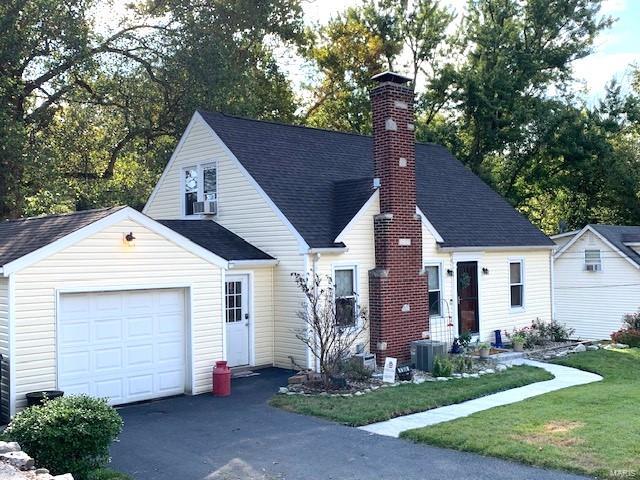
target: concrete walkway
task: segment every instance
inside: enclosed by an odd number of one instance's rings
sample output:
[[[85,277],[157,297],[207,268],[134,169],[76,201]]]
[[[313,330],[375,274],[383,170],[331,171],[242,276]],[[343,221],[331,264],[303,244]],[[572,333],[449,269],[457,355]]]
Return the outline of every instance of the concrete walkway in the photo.
[[[517,359],[510,363],[514,365],[528,365],[545,369],[556,377],[551,380],[535,383],[490,395],[461,403],[395,418],[390,420],[359,427],[363,430],[377,434],[393,437],[398,437],[401,432],[437,424],[468,416],[474,413],[500,406],[515,403],[533,397],[569,387],[586,384],[602,380],[599,375],[569,367],[524,359]]]

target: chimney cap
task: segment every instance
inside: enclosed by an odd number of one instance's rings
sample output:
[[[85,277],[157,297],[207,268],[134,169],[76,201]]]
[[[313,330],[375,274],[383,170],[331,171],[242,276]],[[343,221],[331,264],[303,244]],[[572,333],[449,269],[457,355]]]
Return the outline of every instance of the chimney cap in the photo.
[[[402,85],[408,83],[413,79],[388,70],[387,71],[374,75],[371,80],[381,83],[390,82]]]

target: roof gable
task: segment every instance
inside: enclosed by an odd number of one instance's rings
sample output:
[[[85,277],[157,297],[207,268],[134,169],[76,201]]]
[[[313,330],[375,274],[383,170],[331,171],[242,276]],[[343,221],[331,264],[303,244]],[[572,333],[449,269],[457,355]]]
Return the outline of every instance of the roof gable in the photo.
[[[311,247],[335,247],[334,240],[372,194],[373,166],[372,137],[240,118],[217,113],[200,112],[200,114]],[[449,247],[552,246],[553,242],[535,227],[500,196],[459,162],[442,146],[431,144],[416,144],[417,205],[444,240],[442,246]]]

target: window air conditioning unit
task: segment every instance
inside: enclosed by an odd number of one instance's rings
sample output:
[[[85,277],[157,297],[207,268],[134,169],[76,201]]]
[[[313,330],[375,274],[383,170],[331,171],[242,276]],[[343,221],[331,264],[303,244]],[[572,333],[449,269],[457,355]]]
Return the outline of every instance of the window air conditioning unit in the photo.
[[[600,271],[601,267],[599,264],[586,264],[586,271],[593,272],[595,272]]]
[[[432,372],[434,360],[437,356],[446,356],[448,352],[447,344],[444,342],[429,340],[419,340],[411,343],[410,349],[411,355],[411,362],[417,370]]]
[[[193,210],[194,214],[213,215],[217,215],[217,201],[204,201],[200,202],[194,202],[193,206]]]

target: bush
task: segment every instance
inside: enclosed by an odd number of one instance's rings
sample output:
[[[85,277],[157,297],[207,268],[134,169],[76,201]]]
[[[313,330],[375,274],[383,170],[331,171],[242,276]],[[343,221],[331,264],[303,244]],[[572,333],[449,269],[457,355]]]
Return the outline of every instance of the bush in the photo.
[[[367,368],[359,361],[357,359],[351,358],[344,362],[342,366],[341,371],[344,375],[347,380],[358,382],[363,382],[369,380],[371,377],[373,372]]]
[[[123,422],[116,410],[109,406],[106,400],[93,398],[85,395],[56,398],[40,405],[28,408],[17,414],[6,430],[11,439],[18,442],[25,451],[36,460],[37,465],[48,469],[55,474],[72,473],[77,480],[87,479],[90,472],[106,465],[109,460],[109,446],[122,430]]]
[[[512,330],[514,331],[505,333],[513,341],[522,340],[525,348],[533,348],[538,345],[544,345],[550,342],[561,342],[569,339],[574,334],[575,330],[554,320],[547,322],[543,322],[538,318],[532,322],[531,326]]]
[[[449,358],[441,356],[436,356],[434,360],[433,367],[432,375],[435,377],[447,377],[451,376],[453,369],[453,363]]]
[[[639,312],[624,315],[623,318],[624,323],[626,324],[628,329],[635,330],[640,330],[640,311],[637,311]]]
[[[454,357],[452,361],[453,371],[460,373],[471,372],[473,365],[473,361],[470,357],[462,355]]]
[[[613,333],[611,336],[612,341],[616,343],[626,344],[632,347],[640,347],[640,329],[625,328]]]

